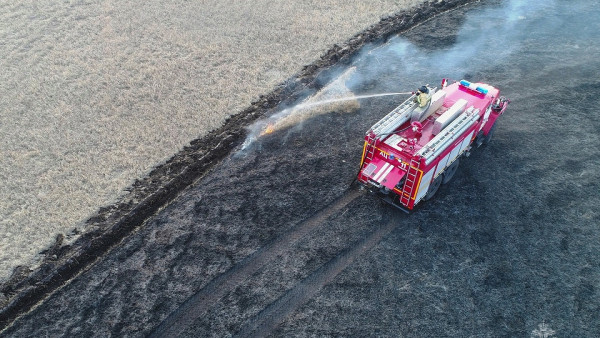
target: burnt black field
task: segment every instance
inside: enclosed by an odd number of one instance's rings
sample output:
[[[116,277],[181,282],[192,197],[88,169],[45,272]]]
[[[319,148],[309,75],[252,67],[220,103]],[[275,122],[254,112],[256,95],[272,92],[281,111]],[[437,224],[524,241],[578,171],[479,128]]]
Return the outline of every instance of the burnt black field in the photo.
[[[437,84],[444,77],[490,83],[512,100],[489,145],[473,150],[469,158],[462,158],[457,174],[435,197],[407,215],[381,202],[350,184],[358,169],[364,132],[402,100],[392,97],[362,100],[360,110],[350,113],[332,112],[304,121],[301,125],[265,136],[243,152],[238,148],[97,262],[12,325],[3,335],[14,337],[45,336],[279,336],[541,337],[542,331],[557,337],[600,337],[600,160],[600,80],[597,73],[600,68],[600,10],[595,1],[578,0],[570,2],[485,1],[440,15],[380,45],[365,45],[350,64],[332,68],[321,76],[324,84],[349,66],[357,66],[357,75],[347,85],[356,95],[413,90],[423,83]]]

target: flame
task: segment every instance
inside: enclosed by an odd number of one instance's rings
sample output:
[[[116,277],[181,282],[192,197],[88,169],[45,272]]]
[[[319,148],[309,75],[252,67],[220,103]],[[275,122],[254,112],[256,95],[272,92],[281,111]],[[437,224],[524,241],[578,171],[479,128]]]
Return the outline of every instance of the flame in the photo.
[[[261,132],[260,136],[261,136],[273,133],[275,130],[274,125],[275,124],[271,123]]]

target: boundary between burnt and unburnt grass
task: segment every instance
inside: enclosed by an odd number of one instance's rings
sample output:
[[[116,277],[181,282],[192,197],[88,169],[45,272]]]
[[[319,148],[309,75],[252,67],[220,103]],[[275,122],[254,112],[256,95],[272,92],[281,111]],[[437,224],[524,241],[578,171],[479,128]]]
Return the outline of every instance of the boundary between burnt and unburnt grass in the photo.
[[[128,190],[128,194],[117,203],[100,209],[97,214],[86,222],[87,231],[70,245],[63,245],[64,235],[58,235],[55,244],[43,253],[45,257],[41,266],[32,271],[26,267],[17,267],[8,281],[0,285],[0,291],[4,299],[0,298],[0,332],[8,327],[18,316],[30,311],[33,307],[87,268],[144,223],[147,219],[171,201],[185,188],[206,174],[244,140],[247,126],[283,102],[292,102],[297,99],[302,91],[308,89],[321,89],[317,79],[320,73],[335,64],[348,63],[353,55],[366,43],[384,41],[393,35],[403,32],[444,12],[474,2],[471,0],[442,0],[425,3],[417,7],[386,18],[350,39],[341,46],[335,45],[317,61],[304,67],[300,72],[251,104],[247,109],[228,118],[222,126],[205,136],[195,140],[165,163],[157,167],[146,177],[135,182]]]

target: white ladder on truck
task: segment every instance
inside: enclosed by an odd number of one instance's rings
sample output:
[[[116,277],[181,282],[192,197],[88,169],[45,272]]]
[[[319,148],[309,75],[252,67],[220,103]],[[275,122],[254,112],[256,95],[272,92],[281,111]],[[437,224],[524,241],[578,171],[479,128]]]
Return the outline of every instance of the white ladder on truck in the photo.
[[[368,133],[367,136],[367,143],[365,151],[365,160],[371,161],[374,155],[375,150],[376,146],[375,148],[376,135],[372,133]]]
[[[367,133],[364,156],[358,177],[359,181],[364,182],[362,183],[367,183],[368,179],[369,179],[363,172],[366,166],[370,163],[374,156],[375,151],[376,135],[371,132]]]
[[[392,132],[399,126],[405,122],[410,118],[412,112],[417,105],[417,103],[412,101],[416,95],[413,95],[397,107],[372,126],[370,132],[374,133],[378,138],[383,137]]]
[[[406,174],[406,178],[405,182],[400,199],[400,203],[407,207],[418,183],[418,176],[421,157],[419,156],[414,156],[411,160],[409,169]]]

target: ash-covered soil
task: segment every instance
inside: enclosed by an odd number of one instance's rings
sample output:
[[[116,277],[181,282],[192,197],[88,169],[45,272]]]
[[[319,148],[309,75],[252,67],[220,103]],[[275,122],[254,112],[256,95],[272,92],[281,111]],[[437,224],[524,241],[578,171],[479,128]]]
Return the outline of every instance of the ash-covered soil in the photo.
[[[420,78],[436,79],[444,75],[430,65],[437,65],[452,74],[498,86],[512,101],[490,145],[474,150],[469,158],[463,158],[454,179],[414,213],[408,216],[348,186],[356,173],[365,129],[397,104],[399,99],[379,98],[361,101],[360,109],[352,113],[333,112],[310,119],[299,126],[264,136],[248,150],[228,156],[105,256],[3,332],[8,336],[173,336],[271,335],[276,336],[483,336],[529,336],[553,331],[553,336],[600,337],[598,286],[600,281],[599,178],[600,83],[595,72],[600,69],[598,27],[591,24],[600,14],[592,2],[581,0],[566,4],[527,4],[519,1],[489,2],[436,17],[383,47],[354,61],[363,80],[348,86],[357,94],[405,89]],[[361,67],[374,63],[371,54],[404,81],[390,89],[391,71],[369,79]],[[482,23],[514,13],[494,25],[498,35],[481,32]],[[436,32],[428,48],[420,48],[433,26]],[[471,40],[482,44],[480,49],[467,50]],[[436,47],[436,41],[454,42]],[[439,30],[448,25],[446,38]]]
[[[357,34],[341,46],[336,45],[318,60],[302,69],[296,76],[281,84],[272,92],[262,96],[248,108],[228,119],[223,126],[200,139],[195,140],[163,165],[159,166],[146,177],[137,181],[128,189],[129,193],[119,203],[100,209],[97,215],[88,220],[86,226],[87,230],[74,244],[62,235],[57,235],[54,245],[42,253],[44,260],[39,268],[32,270],[26,266],[17,267],[10,279],[0,284],[0,326],[5,327],[19,314],[25,312],[57,288],[88,267],[126,236],[139,227],[150,216],[174,198],[187,186],[204,175],[224,158],[237,145],[241,143],[246,133],[245,128],[253,121],[260,117],[283,101],[291,102],[323,86],[323,80],[316,77],[324,70],[341,61],[346,62],[362,45],[390,37],[393,33],[404,30],[426,19],[428,15],[439,13],[465,2],[464,0],[452,0],[423,5],[384,19],[367,30]]]

